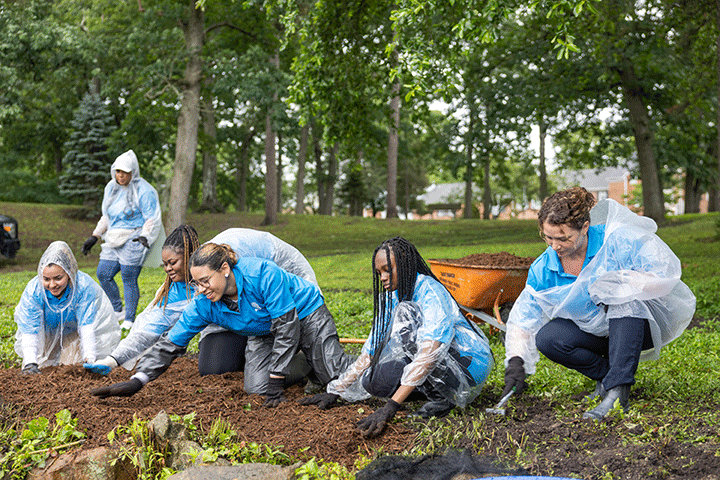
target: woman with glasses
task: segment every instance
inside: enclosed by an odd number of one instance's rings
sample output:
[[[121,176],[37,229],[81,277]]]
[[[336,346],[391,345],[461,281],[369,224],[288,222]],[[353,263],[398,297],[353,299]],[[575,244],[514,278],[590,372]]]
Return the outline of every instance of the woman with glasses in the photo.
[[[106,375],[120,364],[130,371],[134,366],[139,356],[176,323],[195,292],[194,282],[190,282],[189,258],[199,246],[197,231],[189,225],[182,225],[170,234],[164,244],[162,252],[163,263],[167,276],[150,305],[139,315],[135,325],[127,336],[109,356],[85,367],[97,373]],[[244,228],[230,228],[218,234],[209,243],[227,243],[239,257],[257,257],[271,260],[284,270],[302,277],[317,285],[315,273],[307,260],[296,248],[267,232]],[[248,338],[213,324],[202,330],[199,345],[199,371],[201,375],[218,374],[243,370],[245,360],[244,353]]]
[[[311,373],[320,385],[326,385],[348,367],[351,361],[340,344],[334,321],[317,286],[280,268],[273,262],[257,258],[239,258],[230,246],[207,243],[195,251],[190,261],[190,269],[198,295],[192,300],[180,319],[138,362],[136,374],[128,381],[93,390],[92,394],[100,397],[133,395],[145,384],[161,375],[176,358],[184,353],[191,339],[211,323],[248,338],[244,375],[244,388],[247,393],[265,395],[265,406],[274,407],[284,400],[284,389]]]
[[[526,375],[534,373],[540,350],[550,360],[577,371],[596,382],[595,389],[588,399],[601,398],[600,403],[583,414],[585,419],[603,419],[618,400],[623,409],[628,409],[630,388],[635,382],[635,374],[640,360],[657,359],[661,348],[679,336],[690,322],[695,309],[695,296],[681,280],[681,266],[678,258],[656,234],[657,226],[653,220],[639,216],[612,200],[605,200],[596,205],[593,195],[580,186],[558,192],[545,200],[538,215],[539,233],[549,246],[530,268],[526,286],[514,305],[507,323],[506,344],[505,395],[512,390],[520,394],[526,387]]]

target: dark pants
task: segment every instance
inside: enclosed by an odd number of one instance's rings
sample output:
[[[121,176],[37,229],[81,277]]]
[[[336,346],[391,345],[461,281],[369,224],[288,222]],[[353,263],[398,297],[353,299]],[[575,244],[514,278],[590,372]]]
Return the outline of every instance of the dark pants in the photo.
[[[199,351],[198,366],[200,375],[220,374],[228,372],[243,371],[245,363],[245,350],[247,342],[247,337],[239,335],[233,332],[228,331],[224,332],[219,332],[206,335],[199,344]]]
[[[553,319],[540,329],[535,337],[538,350],[551,360],[562,365],[575,370],[594,380],[602,380],[604,388],[608,390],[620,385],[631,385],[635,383],[635,376],[641,352],[653,346],[652,338],[648,321],[644,319],[627,317],[609,320],[609,337],[599,337],[583,331],[571,320],[560,318]]]

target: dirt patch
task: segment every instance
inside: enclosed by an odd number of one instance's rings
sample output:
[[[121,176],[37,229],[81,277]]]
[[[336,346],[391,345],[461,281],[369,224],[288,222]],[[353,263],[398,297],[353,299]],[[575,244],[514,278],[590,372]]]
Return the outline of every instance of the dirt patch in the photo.
[[[717,479],[720,471],[720,448],[717,443],[716,425],[710,425],[702,415],[689,415],[674,420],[683,423],[694,438],[711,440],[682,443],[663,433],[666,417],[659,419],[657,429],[643,429],[630,419],[613,419],[598,423],[579,420],[584,408],[579,394],[570,398],[550,400],[526,394],[510,400],[505,417],[487,415],[484,410],[498,401],[497,395],[484,391],[472,406],[447,418],[426,422],[409,419],[407,413],[421,404],[413,403],[406,406],[381,437],[366,441],[354,428],[355,422],[383,404],[377,400],[349,405],[345,404],[325,411],[299,405],[296,400],[304,395],[301,388],[293,387],[286,392],[288,401],[275,409],[264,409],[261,397],[246,395],[242,389],[242,373],[199,377],[196,359],[183,357],[177,360],[165,374],[132,397],[100,400],[88,394],[91,388],[129,379],[129,372],[117,369],[107,378],[86,371],[79,366],[51,367],[39,375],[25,376],[16,369],[0,369],[1,394],[5,403],[13,406],[26,419],[42,416],[52,419],[57,411],[66,408],[78,419],[78,426],[89,435],[83,449],[107,444],[107,433],[117,425],[129,423],[134,415],[149,420],[162,410],[179,415],[196,412],[196,420],[206,432],[214,420],[221,417],[231,423],[242,441],[274,445],[291,456],[302,459],[313,457],[338,462],[351,468],[361,453],[371,457],[379,450],[384,454],[402,453],[416,446],[427,453],[446,446],[469,449],[481,455],[499,456],[509,467],[514,459],[526,466],[529,474],[562,476],[586,479],[620,478],[625,479]],[[641,387],[636,387],[630,397],[634,408],[653,421],[650,407],[657,401],[646,397]],[[427,425],[432,431],[440,424],[451,426],[446,444],[428,440],[422,432]],[[717,405],[706,405],[709,412]]]
[[[438,259],[434,261],[456,265],[496,268],[528,268],[536,258],[534,257],[520,257],[507,252],[499,252],[497,253],[481,253],[469,255],[458,259]]]

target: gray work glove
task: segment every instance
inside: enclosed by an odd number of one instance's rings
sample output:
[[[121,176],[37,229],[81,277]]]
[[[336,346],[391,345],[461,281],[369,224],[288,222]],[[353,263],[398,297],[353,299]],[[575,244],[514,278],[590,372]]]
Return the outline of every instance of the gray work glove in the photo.
[[[139,236],[139,237],[133,239],[134,242],[138,242],[142,244],[144,247],[149,249],[150,247],[147,238],[143,236]]]
[[[86,239],[82,246],[82,252],[86,257],[90,252],[92,247],[97,243],[98,239],[98,238],[93,235],[92,235]]]
[[[502,398],[507,394],[515,387],[515,394],[520,394],[528,387],[525,379],[527,375],[524,369],[524,362],[522,358],[518,356],[514,356],[509,360],[505,370],[505,386],[502,394]]]
[[[278,406],[282,402],[286,400],[284,396],[284,386],[285,378],[278,378],[270,377],[268,385],[265,396],[266,399],[264,405],[266,407],[273,408]]]
[[[356,426],[364,437],[371,438],[378,436],[384,429],[386,425],[394,416],[400,408],[400,404],[391,399],[390,398],[384,406],[365,418],[359,421]]]
[[[339,395],[335,394],[327,393],[320,393],[309,397],[305,397],[299,400],[300,405],[316,405],[319,409],[324,410],[328,408],[332,405],[339,399]]]
[[[40,371],[37,363],[29,363],[25,365],[25,366],[22,370],[22,374],[28,375],[33,374],[37,374],[41,373]]]
[[[101,387],[91,390],[92,395],[102,398],[106,398],[111,396],[126,397],[132,396],[136,393],[143,387],[143,383],[136,378],[132,378],[128,381],[118,383],[108,386]]]

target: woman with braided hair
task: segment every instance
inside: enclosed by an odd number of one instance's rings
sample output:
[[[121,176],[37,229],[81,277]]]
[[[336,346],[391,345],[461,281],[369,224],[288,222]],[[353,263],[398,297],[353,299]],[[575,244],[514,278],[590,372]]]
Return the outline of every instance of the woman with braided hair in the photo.
[[[328,310],[318,286],[299,276],[289,273],[270,260],[253,257],[240,258],[230,245],[207,242],[197,249],[190,259],[192,282],[198,294],[191,301],[176,324],[143,354],[130,381],[94,389],[91,393],[102,398],[134,395],[146,384],[164,373],[175,359],[184,354],[191,339],[209,325],[214,324],[238,335],[247,336],[243,385],[246,393],[265,395],[265,406],[276,407],[285,400],[284,389],[311,374],[323,387],[349,367],[352,360],[343,350],[332,315]],[[228,354],[243,355],[242,351],[237,350]]]
[[[327,392],[303,399],[301,403],[326,408],[342,397],[346,400],[355,401],[372,396],[389,399],[384,406],[358,423],[358,428],[365,437],[378,436],[406,399],[419,399],[427,402],[413,414],[422,418],[443,417],[456,406],[464,407],[478,395],[493,366],[493,359],[487,338],[463,316],[457,304],[445,287],[438,281],[414,246],[401,236],[382,242],[373,255],[374,316],[370,335],[355,363],[336,380],[328,385]]]
[[[189,260],[192,254],[199,246],[198,234],[192,226],[180,225],[165,240],[162,250],[163,267],[167,274],[163,283],[157,291],[153,300],[137,318],[129,333],[108,356],[93,363],[84,364],[86,369],[105,375],[120,364],[128,370],[132,369],[138,357],[151,346],[168,330],[176,323],[194,295],[194,289],[190,283]]]
[[[692,318],[695,308],[695,296],[681,280],[681,266],[678,258],[655,233],[657,226],[652,219],[638,216],[611,199],[596,204],[594,196],[580,186],[555,193],[545,200],[538,215],[540,234],[549,247],[531,265],[525,288],[514,304],[507,322],[506,343],[505,394],[513,390],[518,394],[526,388],[526,375],[534,373],[539,356],[538,350],[551,360],[579,372],[596,382],[595,390],[588,398],[600,397],[602,402],[582,415],[587,419],[603,419],[617,402],[627,411],[630,391],[640,359],[658,359],[660,349],[682,333]]]

